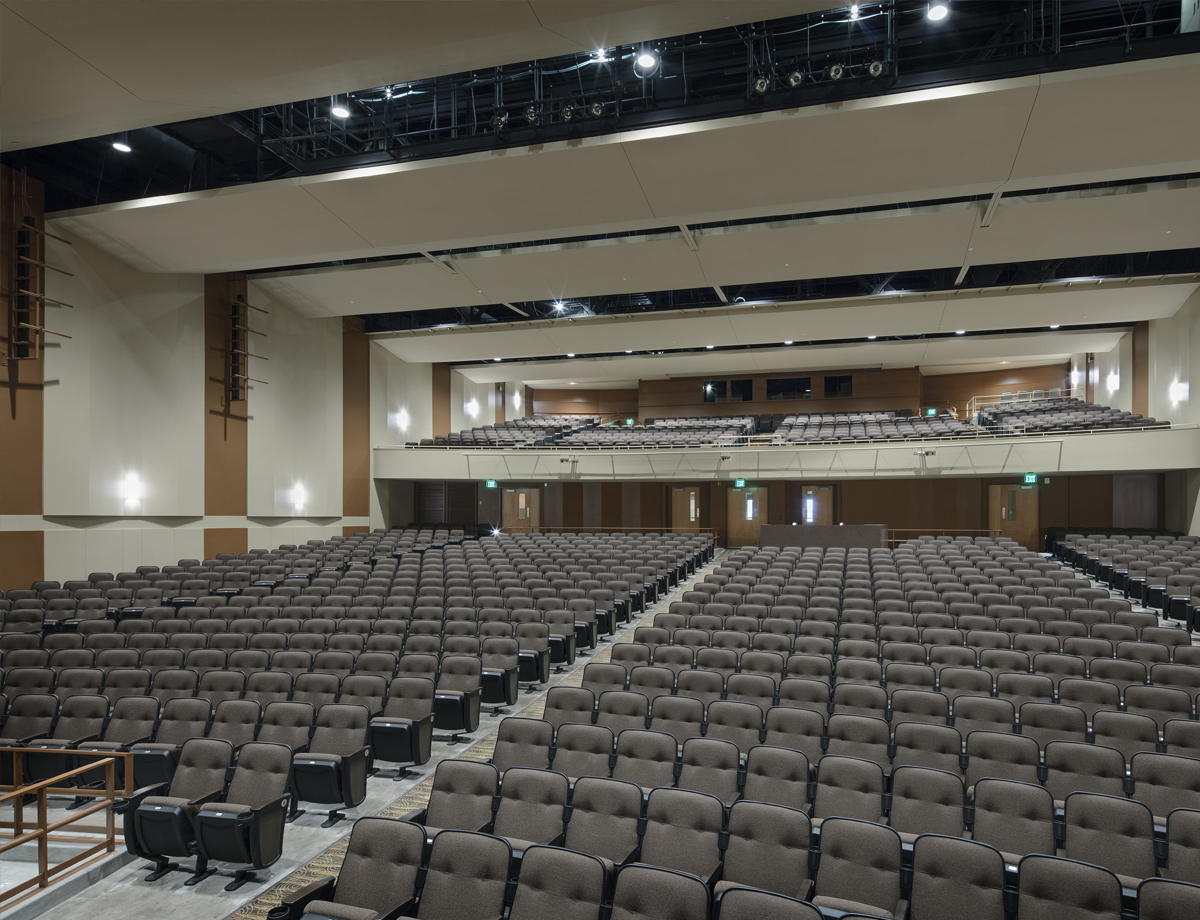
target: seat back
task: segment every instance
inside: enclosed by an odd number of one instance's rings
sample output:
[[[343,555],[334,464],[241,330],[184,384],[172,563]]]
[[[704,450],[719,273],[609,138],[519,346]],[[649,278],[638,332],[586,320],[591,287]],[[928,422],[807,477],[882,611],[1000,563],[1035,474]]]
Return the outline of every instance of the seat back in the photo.
[[[1018,875],[1018,898],[1021,920],[1060,920],[1065,917],[1087,917],[1091,920],[1118,920],[1121,916],[1121,884],[1114,874],[1102,868],[1048,855],[1030,854],[1020,860]]]
[[[500,775],[496,767],[491,764],[456,760],[446,760],[439,764],[435,772],[434,782],[426,812],[426,824],[440,828],[476,830],[489,826],[492,821],[494,802]]]
[[[435,836],[417,916],[422,920],[463,920],[469,918],[499,918],[503,913],[509,866],[512,855],[511,846],[503,839],[466,831],[446,830]]]
[[[913,914],[927,920],[958,920],[963,917],[970,917],[974,920],[1004,920],[1004,861],[999,851],[985,844],[956,837],[927,834],[916,838],[913,849],[913,872],[911,906]]]
[[[811,830],[810,820],[803,811],[754,801],[742,800],[734,804],[729,812],[728,841],[724,862],[723,880],[738,885],[744,885],[791,897],[800,897],[806,893],[808,877],[808,853]]]
[[[634,784],[601,777],[583,777],[576,782],[572,799],[572,815],[566,831],[565,847],[619,863],[631,854],[638,845],[638,829],[643,802],[641,790]]]
[[[193,738],[183,743],[178,764],[170,785],[169,793],[171,797],[184,799],[191,802],[223,790],[227,771],[233,760],[234,748],[230,742],[219,739]]]
[[[314,731],[310,743],[310,751],[316,753],[340,755],[348,755],[365,747],[370,714],[365,706],[328,704],[318,708]]]
[[[494,831],[495,835],[516,838],[530,842],[550,844],[562,833],[569,792],[569,782],[563,774],[548,770],[514,767],[504,773],[501,785],[501,797],[495,816]]]
[[[878,908],[891,914],[895,912],[900,896],[901,841],[896,831],[875,823],[839,817],[823,821],[821,828],[821,859],[819,870],[820,898],[848,900]]]
[[[261,742],[251,742],[244,745],[239,753],[236,767],[225,798],[227,802],[256,808],[280,798],[288,788],[292,765],[292,751],[287,745]]]

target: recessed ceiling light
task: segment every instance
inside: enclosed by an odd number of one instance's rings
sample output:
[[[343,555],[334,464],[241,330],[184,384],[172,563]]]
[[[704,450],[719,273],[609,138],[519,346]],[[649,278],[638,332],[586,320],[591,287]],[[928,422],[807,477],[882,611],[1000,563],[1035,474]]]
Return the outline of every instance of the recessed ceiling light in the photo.
[[[575,353],[567,353],[566,357],[571,358],[575,357]]]
[[[569,385],[575,385],[575,382],[573,381],[571,381]]]
[[[626,350],[625,353],[628,354],[632,354],[632,350]]]
[[[963,335],[965,334],[965,330],[956,330],[955,334],[958,335]]]
[[[500,357],[497,357],[493,358],[494,363],[495,362],[499,362],[503,360]]]
[[[712,345],[708,345],[707,344],[706,349],[710,350],[714,348],[714,346]]]
[[[338,104],[331,107],[331,114],[336,117],[341,118],[349,118],[350,112],[344,105]]]
[[[644,70],[648,70],[654,67],[657,63],[657,57],[652,53],[648,51],[643,51],[636,59],[637,66]]]
[[[114,140],[112,143],[112,147],[118,151],[126,153],[131,152],[131,147],[127,144],[118,140]]]
[[[785,340],[783,344],[787,345],[791,345],[793,344],[793,340]]]
[[[877,337],[875,335],[871,335],[867,337],[869,341],[870,340],[875,340]]]
[[[1048,327],[1052,330],[1056,330],[1060,328],[1061,327],[1057,324],[1053,324]]]
[[[945,18],[948,14],[948,2],[931,2],[928,7],[927,16],[930,20],[939,21]]]

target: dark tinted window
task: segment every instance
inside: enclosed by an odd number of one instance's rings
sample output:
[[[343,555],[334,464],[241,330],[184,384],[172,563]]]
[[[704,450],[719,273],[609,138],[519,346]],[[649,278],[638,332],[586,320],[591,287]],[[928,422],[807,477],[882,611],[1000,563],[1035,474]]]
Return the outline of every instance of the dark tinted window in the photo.
[[[766,399],[771,400],[804,399],[811,398],[811,377],[792,377],[786,378],[767,379],[766,384]]]
[[[703,392],[704,402],[709,403],[726,402],[727,384],[725,380],[713,380],[711,381],[705,381],[703,385]]]
[[[848,397],[852,396],[852,375],[840,375],[836,376],[824,376],[824,396],[827,398]]]
[[[751,401],[753,398],[753,383],[752,379],[735,379],[730,382],[730,401]]]

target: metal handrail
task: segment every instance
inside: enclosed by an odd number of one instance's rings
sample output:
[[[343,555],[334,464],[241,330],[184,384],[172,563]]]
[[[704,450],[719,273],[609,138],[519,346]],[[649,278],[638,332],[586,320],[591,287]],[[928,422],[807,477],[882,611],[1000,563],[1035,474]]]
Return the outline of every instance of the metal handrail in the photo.
[[[974,418],[981,407],[995,405],[1018,405],[1055,399],[1076,398],[1086,400],[1086,388],[1082,386],[1051,388],[1059,390],[1056,396],[1048,395],[1051,390],[1041,390],[1042,396],[1033,396],[1039,390],[1021,390],[998,394],[972,397],[968,402],[967,411],[967,418]]]
[[[5,787],[9,790],[0,795],[0,805],[11,802],[14,810],[13,821],[0,822],[0,828],[13,831],[11,838],[0,844],[0,854],[35,840],[38,845],[38,875],[0,892],[0,909],[6,909],[95,862],[116,850],[116,825],[112,808],[118,797],[115,768],[119,758],[125,761],[126,795],[132,792],[133,765],[131,752],[94,752],[72,749],[71,754],[100,758],[96,761],[35,783]],[[61,785],[67,780],[102,767],[105,772],[105,786],[99,800],[67,817],[51,823],[47,811],[47,796],[52,795],[81,795],[81,787]],[[49,846],[50,841],[79,843],[93,840],[96,834],[103,834],[103,839],[54,865],[50,865]],[[0,756],[12,754],[14,780],[24,776],[24,754],[47,754],[46,748],[0,747]],[[106,812],[104,825],[80,825],[73,829],[86,837],[56,835],[57,831],[101,811]],[[36,819],[33,828],[25,831],[24,800],[27,795],[36,796]]]

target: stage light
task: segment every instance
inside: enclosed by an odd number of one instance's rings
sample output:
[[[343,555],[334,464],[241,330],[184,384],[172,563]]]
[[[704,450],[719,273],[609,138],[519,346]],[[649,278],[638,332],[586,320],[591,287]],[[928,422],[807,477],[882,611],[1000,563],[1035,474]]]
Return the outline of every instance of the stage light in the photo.
[[[850,8],[850,16],[851,20],[857,20],[859,17],[859,4],[852,4]]]
[[[874,78],[880,77],[884,71],[884,66],[882,62],[878,60],[874,60],[869,64],[867,69],[870,76]]]
[[[560,301],[553,302],[553,307],[556,312],[561,312],[564,308],[564,304]]]
[[[538,112],[534,106],[530,105],[523,110],[523,114],[525,119],[528,124],[533,125],[538,122]]]
[[[936,1],[929,3],[927,14],[928,19],[935,21],[939,21],[945,18],[948,14],[949,3]]]
[[[331,98],[331,105],[330,112],[332,116],[339,118],[347,118],[351,115],[348,107],[348,103],[335,96]]]
[[[594,101],[589,105],[588,110],[589,115],[594,118],[600,117],[603,113],[603,107],[602,103],[598,101]]]
[[[500,131],[506,126],[508,117],[506,112],[497,112],[490,118],[490,123],[494,131]]]
[[[845,75],[845,69],[843,65],[839,63],[835,63],[829,67],[829,76],[831,80],[838,81]]]
[[[131,147],[128,143],[128,135],[126,131],[114,136],[112,143],[112,147],[116,150],[125,153],[131,152]]]
[[[643,51],[636,57],[636,65],[644,71],[648,71],[654,68],[658,62],[658,58],[650,51]]]
[[[789,87],[794,88],[800,86],[803,81],[803,74],[798,70],[793,70],[788,75],[786,79]]]
[[[760,76],[753,81],[752,87],[754,92],[759,95],[765,94],[769,88],[769,82],[767,78]]]
[[[570,104],[566,105],[563,105],[559,114],[560,120],[564,122],[570,122],[574,116],[574,108]]]

